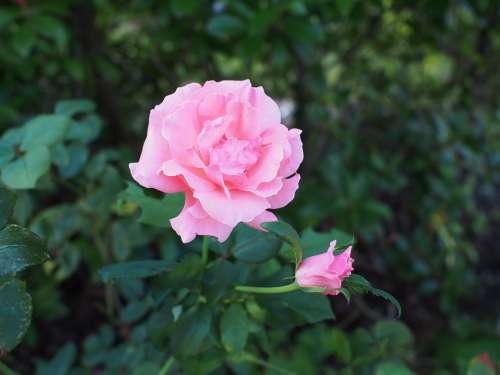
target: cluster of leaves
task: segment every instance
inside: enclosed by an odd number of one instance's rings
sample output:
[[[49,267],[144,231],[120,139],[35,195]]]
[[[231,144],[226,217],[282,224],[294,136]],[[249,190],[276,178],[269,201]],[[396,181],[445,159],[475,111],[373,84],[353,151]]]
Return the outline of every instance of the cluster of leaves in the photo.
[[[132,368],[138,373],[156,373],[173,365],[188,374],[225,367],[239,369],[276,368],[273,364],[261,358],[274,358],[273,349],[261,351],[262,342],[269,341],[268,332],[332,319],[334,315],[327,297],[317,293],[295,292],[278,296],[262,296],[236,292],[235,284],[266,285],[281,285],[293,276],[293,268],[286,265],[290,261],[299,264],[302,258],[325,250],[331,238],[338,238],[338,252],[352,244],[352,237],[337,230],[327,233],[318,233],[311,229],[305,230],[301,236],[289,225],[283,222],[268,224],[269,232],[262,232],[242,225],[236,228],[229,240],[222,244],[213,241],[208,244],[211,256],[208,265],[200,254],[201,245],[198,241],[186,248],[167,230],[168,218],[177,214],[183,203],[182,193],[160,197],[152,195],[133,183],[124,186],[119,166],[114,168],[112,161],[120,159],[111,151],[102,151],[89,160],[87,152],[83,163],[72,173],[61,167],[58,151],[79,147],[81,143],[70,143],[75,130],[81,135],[92,133],[92,137],[77,137],[82,142],[90,142],[98,135],[100,122],[93,112],[93,107],[88,101],[65,101],[56,105],[56,112],[67,115],[45,115],[36,117],[20,127],[9,130],[2,138],[5,147],[18,148],[31,139],[39,139],[54,158],[46,169],[38,171],[29,186],[6,179],[4,183],[19,190],[22,198],[14,208],[11,193],[5,190],[5,213],[13,212],[16,220],[30,223],[31,229],[48,240],[52,258],[46,262],[43,269],[31,275],[34,284],[35,316],[44,320],[63,319],[71,313],[64,304],[59,284],[76,277],[80,269],[87,269],[105,292],[94,313],[106,315],[108,322],[90,330],[82,346],[82,358],[76,358],[79,343],[71,340],[71,334],[64,338],[64,345],[50,362],[42,360],[37,362],[37,373],[49,373],[56,367],[65,373],[73,368],[88,369],[100,368],[112,373]],[[9,275],[48,258],[37,236],[32,234],[16,252],[10,250],[1,268]],[[38,210],[30,194],[19,189],[35,188],[34,192],[49,197],[60,193],[60,187],[66,187],[67,201]],[[375,291],[365,279],[354,275],[344,294]],[[16,345],[27,329],[29,320],[23,319],[22,326],[5,323],[16,337]],[[26,157],[21,153],[1,166],[2,175]],[[12,241],[18,227],[14,225],[2,230],[6,241]],[[82,304],[93,303],[83,292],[78,298]],[[5,285],[20,287],[20,282],[9,279]],[[35,323],[32,335],[46,335],[42,327],[40,334]],[[47,121],[63,117],[64,121]],[[22,319],[26,315],[16,315],[16,319]],[[14,344],[10,343],[5,349],[12,349]],[[13,176],[23,175],[18,170]],[[29,231],[22,230],[25,237]]]
[[[15,203],[15,193],[0,187],[0,317],[0,354],[10,351],[19,344],[27,331],[31,321],[32,311],[32,300],[30,294],[26,290],[25,282],[19,279],[17,275],[29,267],[45,262],[49,257],[45,243],[35,234],[26,228],[13,224],[7,225],[13,211]]]

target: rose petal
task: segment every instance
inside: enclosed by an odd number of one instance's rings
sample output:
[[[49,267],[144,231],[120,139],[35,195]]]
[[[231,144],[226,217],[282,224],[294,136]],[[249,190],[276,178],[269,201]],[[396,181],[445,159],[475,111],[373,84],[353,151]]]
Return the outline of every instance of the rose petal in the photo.
[[[288,141],[290,145],[290,154],[287,159],[284,160],[280,168],[279,173],[282,176],[288,177],[296,172],[303,160],[304,156],[303,151],[303,147],[302,142],[300,137],[301,131],[297,129],[290,129],[289,133],[289,137]]]
[[[250,222],[246,222],[246,224],[258,230],[264,230],[261,226],[263,223],[272,222],[278,221],[278,218],[273,213],[268,211],[265,211],[251,221]]]
[[[227,197],[222,190],[215,190],[213,191],[194,191],[194,197],[198,199],[206,212],[214,219],[224,224],[234,227],[240,222],[249,222],[253,220],[265,210],[270,207],[265,198],[259,197],[251,193],[240,191],[231,191],[231,197]]]
[[[150,114],[149,124],[146,139],[144,143],[140,158],[138,162],[129,164],[130,171],[134,180],[144,187],[149,188],[153,188],[166,193],[170,193],[183,191],[185,186],[180,178],[174,177],[169,177],[163,174],[160,169],[163,162],[171,156],[168,144],[165,139],[161,136],[160,127],[161,120],[158,110],[153,109]]]
[[[249,190],[259,196],[267,198],[275,195],[282,190],[283,186],[283,179],[278,179],[278,178],[271,181],[262,183],[255,189]],[[271,206],[272,208],[272,203]]]
[[[162,128],[162,136],[168,141],[170,148],[175,157],[177,152],[187,149],[193,148],[195,144],[198,132],[197,103],[193,101],[189,101],[182,104],[173,112],[168,115],[164,120]]]
[[[247,173],[247,175],[249,182],[252,186],[256,187],[262,183],[270,181],[276,177],[283,157],[283,147],[279,144],[270,144],[261,148],[259,160],[257,162]]]
[[[181,164],[175,159],[171,159],[162,164],[162,169],[164,174],[168,176],[183,176],[189,188],[194,190],[207,191],[214,190],[216,187],[204,174],[201,170],[194,168],[189,168]]]
[[[296,174],[289,178],[283,180],[283,185],[281,189],[277,194],[272,196],[268,198],[271,208],[276,209],[284,207],[294,199],[295,194],[298,189],[300,178],[300,174]]]
[[[170,220],[171,225],[175,232],[180,236],[183,243],[187,243],[193,240],[198,235],[207,235],[216,237],[219,242],[224,242],[229,236],[232,230],[232,227],[223,224],[213,219],[205,213],[199,202],[198,202],[191,198],[190,199],[186,198],[186,202],[184,208],[178,216]]]

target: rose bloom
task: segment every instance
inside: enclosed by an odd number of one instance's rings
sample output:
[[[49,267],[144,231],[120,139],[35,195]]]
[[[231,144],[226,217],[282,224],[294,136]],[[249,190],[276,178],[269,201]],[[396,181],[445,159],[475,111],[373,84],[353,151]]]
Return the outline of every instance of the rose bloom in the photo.
[[[332,241],[328,249],[325,253],[320,254],[309,257],[303,260],[296,271],[295,278],[298,285],[302,287],[313,287],[326,288],[323,294],[332,295],[337,295],[344,279],[349,276],[353,270],[352,264],[354,260],[351,257],[352,246],[348,247],[344,252],[336,256],[333,254],[336,245],[336,241]]]
[[[190,242],[198,235],[214,235],[221,242],[227,239],[234,227],[241,222],[259,229],[261,223],[278,220],[270,210],[283,207],[293,199],[301,177],[296,172],[303,159],[302,143],[299,129],[289,129],[281,123],[281,117],[279,107],[264,91],[262,87],[252,87],[250,80],[240,81],[208,81],[203,85],[192,83],[179,88],[151,110],[147,135],[139,161],[130,165],[131,175],[140,185],[166,193],[185,192],[185,206],[178,216],[170,220],[172,228],[178,233],[184,243]]]

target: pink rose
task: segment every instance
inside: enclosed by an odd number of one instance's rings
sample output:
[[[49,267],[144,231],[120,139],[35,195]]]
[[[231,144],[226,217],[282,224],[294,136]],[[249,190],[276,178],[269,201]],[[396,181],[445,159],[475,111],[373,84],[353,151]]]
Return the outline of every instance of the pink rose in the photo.
[[[353,270],[352,263],[351,252],[352,246],[348,247],[344,252],[336,256],[333,254],[336,245],[336,241],[332,241],[327,251],[324,253],[309,257],[303,260],[300,264],[296,272],[295,276],[297,284],[302,287],[313,287],[326,288],[324,294],[331,295],[337,295],[344,279],[349,276]]]
[[[139,162],[130,164],[131,175],[143,187],[156,189],[165,193],[185,192],[185,204],[181,213],[170,221],[173,229],[178,233],[184,243],[192,241],[196,235],[209,235],[217,237],[220,242],[226,240],[235,226],[241,222],[259,229],[261,223],[277,220],[276,216],[267,210],[280,208],[286,205],[293,199],[301,177],[296,172],[303,159],[302,143],[299,129],[289,129],[281,123],[280,111],[277,105],[264,91],[262,87],[253,88],[249,80],[241,81],[208,81],[202,86],[196,83],[187,84],[168,96],[151,111],[147,135]]]

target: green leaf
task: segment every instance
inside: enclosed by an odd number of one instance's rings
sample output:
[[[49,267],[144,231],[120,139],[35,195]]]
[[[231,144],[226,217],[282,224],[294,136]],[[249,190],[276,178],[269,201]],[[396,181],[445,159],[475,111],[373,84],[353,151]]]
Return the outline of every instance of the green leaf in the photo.
[[[52,158],[55,164],[57,165],[60,175],[65,178],[69,178],[73,177],[80,172],[88,160],[89,152],[87,147],[79,143],[75,143],[66,146],[62,144],[59,144],[54,147],[52,154]]]
[[[2,170],[1,176],[2,180],[7,187],[14,189],[27,189],[34,188],[39,178],[49,170],[50,166],[50,154],[48,148],[44,146],[39,146],[29,150],[25,155],[5,166]]]
[[[335,0],[336,5],[341,15],[345,17],[349,15],[350,12],[353,5],[353,1],[351,0]]]
[[[66,134],[65,139],[68,140],[72,140],[83,143],[89,143],[97,138],[101,130],[102,126],[102,122],[99,116],[92,114],[87,115],[82,119],[78,121],[73,121],[69,127]]]
[[[387,340],[393,347],[401,349],[407,347],[411,347],[413,340],[413,336],[411,332],[406,325],[398,321],[386,320],[388,321],[381,321],[377,322],[373,328],[373,333],[374,337],[378,340]]]
[[[145,362],[138,365],[138,366],[133,369],[131,375],[153,375],[162,374],[161,369],[159,365],[153,362]]]
[[[230,15],[222,14],[223,15],[218,15],[211,19],[207,26],[208,33],[220,39],[227,39],[234,36],[238,34],[244,30],[244,25],[242,21],[238,18]]]
[[[182,356],[191,356],[197,354],[200,350],[203,343],[209,334],[212,318],[209,308],[204,306],[191,310],[181,316],[179,320],[175,325],[173,332],[171,336],[173,339],[171,342],[171,350]]]
[[[37,361],[36,375],[64,375],[68,374],[72,366],[76,359],[77,349],[74,343],[68,343],[62,347],[50,361]]]
[[[31,321],[32,307],[30,295],[25,290],[25,283],[17,279],[12,279],[0,284],[0,351],[10,351],[19,344],[27,331]]]
[[[20,145],[21,150],[28,151],[35,147],[46,146],[48,147],[59,142],[63,139],[69,123],[69,117],[62,115],[40,115],[27,122],[24,126],[26,130],[26,133]]]
[[[352,352],[351,347],[349,340],[344,332],[339,329],[333,329],[328,331],[325,339],[331,349],[332,348],[335,354],[343,363],[347,363],[351,360],[352,356]]]
[[[339,291],[345,298],[346,299],[348,303],[350,303],[351,295],[349,291],[345,288],[340,288]]]
[[[26,58],[28,57],[34,45],[36,45],[37,38],[35,33],[33,29],[26,27],[22,27],[18,32],[14,33],[12,38],[12,42],[14,49],[21,57]]]
[[[7,164],[13,159],[15,158],[15,146],[8,144],[2,139],[0,139],[0,169],[4,167]]]
[[[323,295],[315,293],[305,293],[301,291],[288,293],[279,297],[281,303],[292,310],[309,323],[316,323],[325,320],[334,319],[335,317],[330,306],[330,303],[327,297]]]
[[[66,242],[61,249],[60,247],[59,253],[56,260],[57,266],[57,270],[54,275],[54,278],[59,281],[64,280],[71,276],[77,269],[80,263],[80,249],[71,242]]]
[[[211,303],[216,303],[225,296],[229,288],[233,289],[234,285],[244,283],[249,272],[249,267],[242,263],[235,264],[224,259],[219,259],[211,264],[204,274],[203,285],[204,283],[204,294]]]
[[[246,312],[242,305],[238,304],[231,304],[227,310],[222,315],[220,324],[221,338],[224,347],[228,352],[237,353],[241,353],[245,348],[248,337],[249,331],[248,332],[249,322],[248,317]]]
[[[132,261],[108,265],[100,269],[98,272],[101,278],[105,282],[109,282],[115,279],[128,278],[144,278],[154,276],[172,269],[172,264],[170,261],[158,260],[143,260],[141,261]]]
[[[179,16],[188,15],[193,13],[199,8],[200,8],[201,3],[197,0],[172,0],[170,4],[171,4],[172,11],[177,15]]]
[[[376,366],[375,375],[388,375],[386,374],[395,375],[412,375],[415,373],[410,370],[403,364],[399,362],[391,361],[386,361],[388,362],[383,362]]]
[[[275,256],[279,251],[281,247],[281,241],[274,235],[254,229],[245,225],[239,225],[235,231],[235,242],[232,248],[232,252],[235,258],[247,263],[260,263]]]
[[[399,318],[402,314],[402,309],[400,304],[394,296],[393,296],[389,293],[383,290],[377,288],[371,287],[369,291],[370,293],[374,295],[382,298],[394,305],[397,311],[397,315]]]
[[[292,226],[285,222],[281,221],[275,222],[270,222],[262,224],[263,228],[268,230],[277,236],[284,241],[290,244],[294,253],[296,268],[302,260],[303,254],[303,250],[300,242],[300,238],[298,234]]]
[[[143,317],[148,311],[150,306],[147,301],[142,301],[136,300],[129,303],[125,308],[121,310],[120,315],[120,320],[125,323],[128,324],[132,323]]]
[[[324,31],[318,22],[314,22],[313,20],[306,18],[301,17],[297,18],[290,17],[285,20],[284,25],[284,29],[288,35],[298,42],[311,43],[317,43],[321,42],[324,38]]]
[[[47,251],[46,245],[39,237],[29,230],[16,225],[9,225],[0,232],[0,276],[5,276],[12,275],[23,270],[27,267],[42,263],[49,259],[49,255]]]
[[[70,117],[78,113],[84,113],[93,112],[97,109],[95,103],[89,100],[83,99],[71,99],[69,100],[63,100],[58,102],[55,107],[55,113],[58,114],[65,115]]]
[[[382,298],[393,304],[397,308],[398,317],[400,317],[402,313],[402,309],[400,304],[394,296],[387,292],[383,290],[373,287],[370,282],[360,275],[356,274],[351,274],[348,278],[343,281],[342,287],[346,289],[349,293],[354,294],[359,294],[370,293],[374,295]]]
[[[371,286],[370,282],[360,275],[353,273],[347,278],[343,281],[342,286],[348,290],[352,294],[362,294],[366,293],[370,290]]]
[[[0,229],[6,225],[12,214],[15,206],[16,201],[16,197],[15,193],[7,189],[0,187]]]
[[[177,288],[190,285],[192,280],[197,278],[201,275],[204,268],[204,264],[201,259],[201,257],[196,254],[189,254],[184,256],[181,261],[173,266],[172,270],[165,275],[167,286],[177,287]]]
[[[145,224],[153,225],[163,227],[170,227],[169,219],[178,215],[184,204],[184,197],[182,193],[168,194],[160,199],[153,198],[146,195],[143,190],[136,183],[128,182],[128,188],[119,194],[119,200],[134,202],[141,208],[141,214],[138,221]]]

